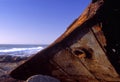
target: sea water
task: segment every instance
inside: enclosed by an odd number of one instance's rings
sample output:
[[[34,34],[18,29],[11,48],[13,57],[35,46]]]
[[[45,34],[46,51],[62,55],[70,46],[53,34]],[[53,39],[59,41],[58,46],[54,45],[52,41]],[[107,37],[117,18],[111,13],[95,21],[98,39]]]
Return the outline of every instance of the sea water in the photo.
[[[27,56],[28,57],[40,51],[49,45],[30,45],[26,44],[28,45],[24,44],[0,44],[0,55],[5,55],[18,56],[24,57]]]

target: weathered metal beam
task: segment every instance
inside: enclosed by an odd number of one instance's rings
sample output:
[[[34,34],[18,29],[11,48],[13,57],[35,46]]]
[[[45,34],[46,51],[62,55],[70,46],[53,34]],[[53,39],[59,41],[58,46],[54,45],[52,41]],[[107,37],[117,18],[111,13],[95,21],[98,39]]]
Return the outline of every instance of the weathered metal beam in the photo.
[[[107,44],[106,38],[104,35],[103,30],[102,32],[104,21],[103,22],[104,17],[104,13],[102,12],[105,8],[107,2],[108,4],[110,0],[93,0],[91,3],[81,15],[74,21],[62,35],[49,46],[43,50],[39,52],[34,56],[11,72],[11,76],[16,79],[22,79],[24,80],[33,75],[39,74],[43,75],[47,75],[52,76],[59,79],[62,82],[75,82],[94,81],[120,81],[119,75],[111,63],[108,56],[107,55],[107,50],[104,48]]]

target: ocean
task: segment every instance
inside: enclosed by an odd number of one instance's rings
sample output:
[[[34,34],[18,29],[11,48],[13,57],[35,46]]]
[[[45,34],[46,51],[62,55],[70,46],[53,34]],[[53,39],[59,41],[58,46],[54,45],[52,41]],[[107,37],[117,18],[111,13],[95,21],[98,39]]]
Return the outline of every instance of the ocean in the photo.
[[[40,51],[49,45],[35,45],[21,44],[0,44],[0,55],[8,55],[15,56],[28,57]]]

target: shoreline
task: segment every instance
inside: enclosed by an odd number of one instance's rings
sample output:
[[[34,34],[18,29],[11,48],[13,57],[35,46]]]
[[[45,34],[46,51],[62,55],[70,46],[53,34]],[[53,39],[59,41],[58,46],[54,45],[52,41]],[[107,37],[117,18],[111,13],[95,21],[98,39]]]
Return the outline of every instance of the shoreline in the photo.
[[[10,77],[9,74],[10,72],[18,66],[26,61],[29,57],[22,57],[16,56],[4,55],[0,55],[0,82],[23,82],[25,81],[16,80]]]

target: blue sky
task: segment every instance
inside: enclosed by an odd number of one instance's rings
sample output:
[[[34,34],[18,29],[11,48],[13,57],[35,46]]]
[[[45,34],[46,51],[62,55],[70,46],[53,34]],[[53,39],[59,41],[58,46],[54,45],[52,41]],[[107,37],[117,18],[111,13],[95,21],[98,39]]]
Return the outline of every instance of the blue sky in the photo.
[[[0,44],[49,44],[51,43],[60,36],[73,21],[81,14],[91,1],[92,0],[0,0]]]

